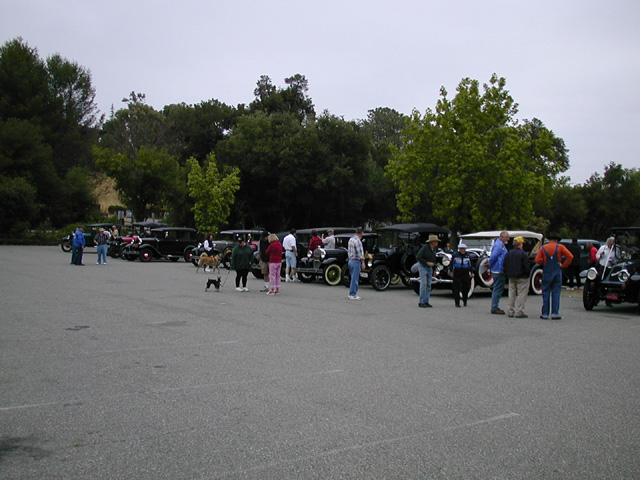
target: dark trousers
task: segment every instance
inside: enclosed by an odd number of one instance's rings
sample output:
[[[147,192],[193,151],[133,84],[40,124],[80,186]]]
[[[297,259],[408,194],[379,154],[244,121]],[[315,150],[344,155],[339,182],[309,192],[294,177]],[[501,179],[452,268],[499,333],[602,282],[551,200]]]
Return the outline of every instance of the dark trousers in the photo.
[[[468,298],[468,294],[471,284],[471,276],[467,273],[463,273],[457,275],[454,273],[452,289],[453,290],[454,300],[456,305],[460,304],[460,297],[466,305]]]
[[[83,254],[83,247],[72,247],[72,263],[76,265],[80,265],[82,264]]]
[[[236,287],[240,287],[240,283],[242,280],[242,287],[246,287],[247,283],[247,279],[249,271],[248,269],[241,269],[236,271],[236,277],[235,281]]]
[[[581,287],[581,281],[579,276],[580,270],[580,266],[569,266],[565,271],[566,275],[568,279],[569,287],[572,288],[574,287],[574,278],[577,287]]]

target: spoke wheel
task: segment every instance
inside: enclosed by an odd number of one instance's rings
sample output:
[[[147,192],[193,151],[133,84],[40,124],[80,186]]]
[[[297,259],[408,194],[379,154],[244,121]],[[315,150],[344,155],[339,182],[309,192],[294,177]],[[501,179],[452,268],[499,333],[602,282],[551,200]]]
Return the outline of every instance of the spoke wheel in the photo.
[[[586,283],[583,289],[583,306],[587,311],[591,311],[598,303],[595,297],[595,293],[594,289],[590,288]]]
[[[324,281],[329,285],[334,286],[339,284],[341,280],[342,274],[342,270],[337,264],[332,264],[325,268],[323,273]]]
[[[390,284],[392,275],[390,269],[385,265],[378,265],[371,270],[370,277],[370,282],[374,289],[380,291],[386,290]]]

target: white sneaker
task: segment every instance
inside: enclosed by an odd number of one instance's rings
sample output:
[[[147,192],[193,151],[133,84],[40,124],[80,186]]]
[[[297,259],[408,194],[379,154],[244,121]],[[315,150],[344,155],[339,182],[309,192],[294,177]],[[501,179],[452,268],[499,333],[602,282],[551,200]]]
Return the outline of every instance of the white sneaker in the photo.
[[[242,287],[242,291],[244,292],[248,292],[250,290],[246,287]]]
[[[96,262],[97,265],[101,265],[100,264],[99,260],[98,262]]]
[[[349,295],[348,298],[350,300],[360,300],[361,298],[360,296],[354,295],[356,296]]]
[[[239,292],[241,292],[244,290],[240,287],[236,287],[235,290]]]

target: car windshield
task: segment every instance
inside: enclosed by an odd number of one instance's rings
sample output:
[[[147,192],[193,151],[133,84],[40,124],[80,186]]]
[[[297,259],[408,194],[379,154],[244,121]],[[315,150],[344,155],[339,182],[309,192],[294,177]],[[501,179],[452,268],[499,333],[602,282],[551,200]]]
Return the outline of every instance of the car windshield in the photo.
[[[620,247],[621,253],[621,258],[629,260],[636,260],[640,259],[640,229],[624,229],[611,232],[613,237],[614,236],[616,240],[616,244]]]

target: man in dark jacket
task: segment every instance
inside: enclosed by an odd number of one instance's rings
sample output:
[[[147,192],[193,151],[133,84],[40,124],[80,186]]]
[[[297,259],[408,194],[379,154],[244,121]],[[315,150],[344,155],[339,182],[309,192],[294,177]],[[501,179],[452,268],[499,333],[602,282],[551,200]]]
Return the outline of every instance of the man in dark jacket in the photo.
[[[428,308],[432,307],[429,302],[430,297],[431,283],[433,272],[433,268],[437,261],[435,251],[439,242],[437,235],[430,235],[428,238],[428,242],[421,248],[416,256],[418,263],[420,279],[420,291],[419,308]]]
[[[503,265],[505,274],[509,282],[509,299],[507,313],[509,317],[524,318],[528,317],[524,312],[525,303],[528,295],[529,285],[530,263],[529,257],[527,253],[523,251],[524,238],[520,236],[514,238],[513,245],[514,248],[506,254]]]

